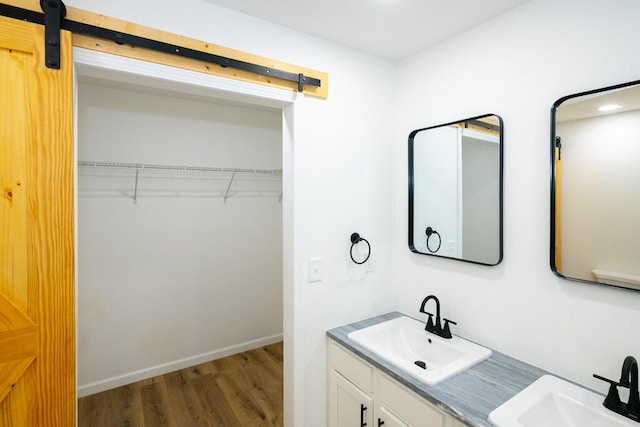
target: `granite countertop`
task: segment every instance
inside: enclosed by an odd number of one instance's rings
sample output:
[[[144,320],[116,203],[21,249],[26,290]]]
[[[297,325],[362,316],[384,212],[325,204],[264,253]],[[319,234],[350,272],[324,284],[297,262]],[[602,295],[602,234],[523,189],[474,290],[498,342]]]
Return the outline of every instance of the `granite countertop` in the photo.
[[[495,351],[489,359],[483,361],[461,373],[434,386],[424,384],[383,360],[362,346],[348,339],[347,333],[402,316],[398,311],[329,330],[327,336],[378,368],[438,407],[448,412],[471,426],[486,427],[493,426],[488,420],[489,413],[548,372]]]

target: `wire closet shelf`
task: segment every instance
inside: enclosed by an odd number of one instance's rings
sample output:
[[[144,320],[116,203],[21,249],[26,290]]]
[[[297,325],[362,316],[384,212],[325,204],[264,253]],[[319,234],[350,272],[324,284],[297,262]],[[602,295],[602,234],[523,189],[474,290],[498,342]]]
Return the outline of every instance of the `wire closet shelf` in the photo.
[[[224,202],[226,203],[234,179],[266,179],[280,182],[282,178],[282,169],[261,169],[191,166],[181,165],[153,164],[88,161],[78,161],[78,174],[82,176],[127,177],[135,178],[133,200],[137,202],[139,180],[143,178],[182,179],[211,180],[229,180],[224,195]],[[279,198],[281,202],[282,193]]]

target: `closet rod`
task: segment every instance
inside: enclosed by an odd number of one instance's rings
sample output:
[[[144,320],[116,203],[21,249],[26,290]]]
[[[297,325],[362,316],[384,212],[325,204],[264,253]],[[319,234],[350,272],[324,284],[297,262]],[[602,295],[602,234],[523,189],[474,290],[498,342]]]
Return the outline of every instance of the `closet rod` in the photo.
[[[112,162],[82,161],[78,161],[78,167],[97,168],[102,168],[131,169],[143,171],[146,170],[181,171],[202,172],[235,173],[261,174],[272,175],[282,175],[282,169],[260,169],[238,168],[208,167],[173,165],[151,164],[130,163]]]

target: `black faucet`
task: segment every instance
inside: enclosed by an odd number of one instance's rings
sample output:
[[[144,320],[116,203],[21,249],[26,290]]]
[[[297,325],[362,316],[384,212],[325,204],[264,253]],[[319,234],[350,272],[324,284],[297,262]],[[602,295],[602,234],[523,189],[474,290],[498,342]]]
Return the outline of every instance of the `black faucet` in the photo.
[[[433,333],[444,338],[450,339],[452,336],[450,329],[449,324],[453,324],[456,325],[457,323],[448,319],[444,319],[444,326],[441,325],[440,308],[440,303],[438,299],[435,295],[428,295],[423,301],[420,308],[420,312],[429,315],[425,328],[426,331]],[[433,314],[429,312],[425,311],[425,306],[427,302],[432,299],[436,301],[436,313],[435,315],[436,319],[434,325],[433,318]]]
[[[640,422],[640,400],[638,386],[638,367],[636,359],[631,356],[627,356],[624,361],[622,369],[620,382],[618,382],[593,374],[594,377],[609,383],[610,385],[609,391],[603,403],[605,407],[612,411],[638,422]],[[628,403],[621,403],[617,387],[624,387],[630,390]]]

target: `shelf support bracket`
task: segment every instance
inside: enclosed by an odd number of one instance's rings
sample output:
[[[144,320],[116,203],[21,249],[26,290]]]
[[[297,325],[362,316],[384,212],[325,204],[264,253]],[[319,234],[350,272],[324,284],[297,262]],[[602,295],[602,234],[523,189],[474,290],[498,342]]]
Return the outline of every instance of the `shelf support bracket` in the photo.
[[[232,174],[230,180],[225,193],[224,198],[224,203],[226,203],[231,186],[235,176],[235,172],[233,173]]]
[[[139,172],[139,167],[136,167],[135,181],[134,188],[134,196],[133,198],[134,204],[137,204],[137,194],[138,190]]]

